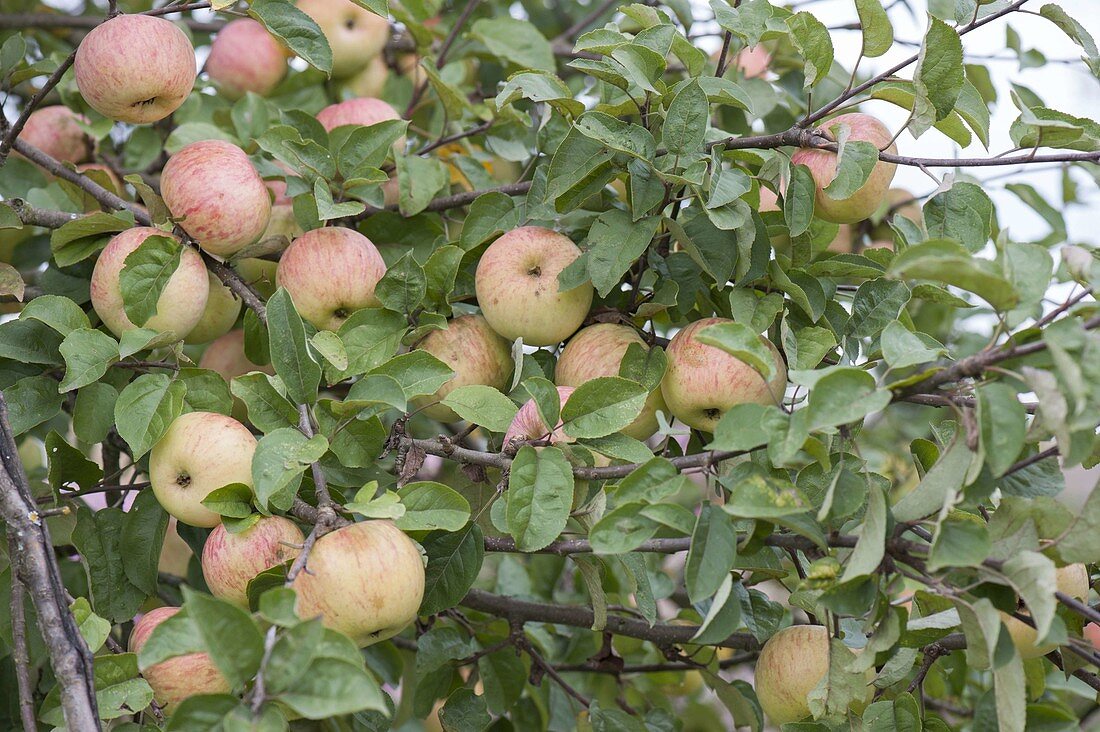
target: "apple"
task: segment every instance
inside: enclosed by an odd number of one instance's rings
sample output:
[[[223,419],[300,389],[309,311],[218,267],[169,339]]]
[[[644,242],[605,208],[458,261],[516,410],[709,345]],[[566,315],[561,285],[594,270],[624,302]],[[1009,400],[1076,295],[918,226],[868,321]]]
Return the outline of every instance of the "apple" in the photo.
[[[205,65],[206,72],[227,99],[237,100],[249,91],[265,97],[280,83],[287,73],[287,61],[284,47],[257,21],[250,18],[239,18],[228,23],[214,37]]]
[[[325,626],[345,634],[362,648],[394,636],[415,619],[423,596],[425,581],[424,564],[419,547],[389,520],[369,520],[338,529],[319,538],[309,555],[306,567],[294,580],[293,587],[297,593],[297,613],[304,619],[321,616]]]
[[[1005,612],[1001,612],[1001,618],[1011,637],[1021,657],[1026,660],[1044,656],[1059,647],[1054,643],[1037,645],[1037,634],[1035,628]],[[1057,591],[1075,598],[1083,602],[1087,600],[1090,589],[1089,573],[1085,565],[1078,563],[1056,568],[1056,581]],[[1021,614],[1027,615],[1026,610],[1020,610]]]
[[[837,223],[854,223],[870,217],[884,201],[896,169],[896,164],[881,161],[877,162],[866,182],[851,197],[835,200],[823,192],[836,176],[837,156],[835,152],[814,148],[803,148],[794,153],[791,160],[792,165],[807,165],[816,183],[815,215],[825,220]],[[892,153],[896,151],[890,131],[877,118],[861,113],[842,114],[828,121],[818,130],[836,139],[840,125],[847,125],[850,131],[849,141],[861,141],[873,143],[879,150]]]
[[[923,213],[920,202],[910,191],[900,188],[890,188],[887,192],[885,199],[885,209],[882,213],[882,219],[870,230],[870,237],[883,245],[889,241],[889,247],[893,248],[893,231],[890,226],[890,222],[896,217],[905,217],[922,228],[924,221]]]
[[[271,209],[271,215],[267,227],[259,239],[260,242],[272,243],[273,248],[276,240],[282,241],[281,247],[283,248],[296,237],[301,236],[304,231],[294,215],[292,204],[274,204]]]
[[[333,78],[344,78],[352,75],[364,68],[370,61],[381,53],[389,39],[390,33],[388,20],[355,4],[349,0],[299,0],[297,7],[315,21],[324,34],[332,51],[333,63],[332,74]]]
[[[216,339],[207,346],[199,360],[199,367],[214,371],[224,378],[227,382],[238,376],[255,371],[259,371],[270,374],[274,374],[273,368],[270,364],[262,366],[256,364],[249,360],[244,349],[244,343],[245,333],[243,329],[234,329]]]
[[[711,317],[692,322],[675,334],[666,350],[668,363],[661,387],[666,404],[673,415],[688,426],[712,433],[719,419],[733,406],[744,403],[777,404],[781,402],[787,383],[786,368],[778,351],[768,340],[760,338],[773,354],[776,372],[768,382],[751,366],[717,347],[702,343],[696,338],[700,330],[713,325],[732,321],[723,318]]]
[[[727,73],[730,68],[737,68],[745,79],[762,77],[767,73],[771,60],[771,54],[763,44],[745,47],[736,52],[731,63],[727,67]],[[717,63],[722,52],[718,50],[711,55],[712,62]]]
[[[316,118],[329,133],[338,127],[349,125],[369,126],[390,120],[398,120],[402,117],[393,107],[386,102],[379,99],[367,97],[360,97],[329,105],[318,112]],[[403,138],[397,142],[404,145]]]
[[[569,340],[558,359],[555,371],[555,381],[558,385],[576,387],[595,378],[618,376],[621,363],[630,345],[636,343],[648,350],[648,346],[635,329],[625,325],[604,323],[589,326],[581,330]],[[668,413],[659,385],[649,395],[642,411],[632,424],[622,430],[622,434],[644,441],[658,430],[657,410]]]
[[[220,140],[204,140],[187,145],[170,157],[161,174],[161,193],[167,207],[183,229],[206,251],[222,257],[229,257],[260,238],[267,227],[271,211],[271,199],[262,179],[243,150],[234,144]]]
[[[89,159],[93,153],[94,143],[77,122],[87,123],[87,119],[61,104],[39,108],[28,117],[19,138],[63,163],[81,163]]]
[[[209,296],[200,320],[184,339],[187,344],[198,344],[207,343],[229,332],[236,322],[242,308],[242,302],[214,273],[208,273],[209,283]]]
[[[525,441],[542,439],[548,436],[550,444],[572,443],[576,440],[564,432],[563,425],[560,420],[552,432],[540,415],[535,401],[531,398],[519,410],[505,433],[503,444],[507,446],[511,444],[513,440]],[[556,386],[560,405],[564,406],[574,391],[575,387],[565,386]]]
[[[278,262],[266,259],[245,257],[234,261],[234,267],[245,282],[251,286],[264,299],[269,299],[276,289],[275,285]],[[276,205],[273,209],[273,218],[275,214]]]
[[[835,238],[826,248],[830,251],[840,253],[852,253],[853,234],[852,227],[847,224],[840,224]],[[777,194],[768,188],[761,186],[759,191],[760,205],[758,211],[761,213],[781,211]],[[770,236],[771,245],[778,251],[790,252],[790,238],[785,229],[780,233],[776,233]]]
[[[90,106],[108,118],[132,124],[147,124],[163,119],[179,108],[192,90],[197,75],[194,49],[185,33],[174,24],[160,17],[138,14],[120,14],[93,28],[80,43],[75,57],[74,68],[78,90]]]
[[[209,294],[209,277],[205,266],[198,252],[191,247],[184,247],[176,270],[168,280],[157,303],[156,313],[142,326],[164,333],[171,333],[177,339],[185,338],[202,318]],[[114,236],[100,254],[93,269],[90,285],[91,302],[95,311],[106,326],[118,337],[135,327],[125,312],[120,283],[120,275],[127,257],[133,252],[150,236],[163,236],[179,241],[174,235],[152,227],[134,227]]]
[[[1092,646],[1096,650],[1100,650],[1100,625],[1094,622],[1092,622],[1085,626],[1083,630],[1083,636]]]
[[[389,69],[382,54],[373,57],[363,69],[345,81],[344,88],[357,97],[379,97],[382,93],[389,75]]]
[[[336,330],[355,310],[380,304],[375,295],[375,287],[386,271],[385,263],[374,244],[366,237],[351,229],[338,227],[327,227],[310,231],[295,239],[283,254],[278,264],[276,282],[289,292],[299,313],[320,330]]]
[[[830,639],[828,629],[819,625],[797,625],[781,629],[764,644],[755,666],[754,687],[762,709],[773,724],[777,726],[802,720],[810,715],[808,696],[829,671]],[[871,684],[876,671],[872,668],[867,671],[866,699],[852,707],[859,711],[873,700],[874,688]]]
[[[567,237],[550,229],[526,225],[506,233],[491,244],[480,258],[475,275],[475,288],[478,302],[486,319],[495,331],[511,342],[520,337],[526,345],[541,346],[556,344],[572,335],[581,325],[588,313],[593,297],[593,287],[589,281],[565,292],[559,291],[558,275],[581,255],[581,250]]]
[[[470,314],[457,317],[449,321],[445,329],[431,331],[415,347],[430,353],[452,369],[456,374],[431,396],[416,399],[416,406],[425,405],[421,412],[428,417],[443,422],[453,422],[460,419],[454,411],[441,404],[432,404],[441,400],[458,387],[479,384],[506,391],[514,367],[510,343],[496,334],[482,316]]]
[[[167,574],[183,578],[187,576],[189,564],[193,553],[189,546],[179,535],[177,529],[177,522],[176,518],[170,518],[158,562],[158,571]]]
[[[304,541],[304,535],[295,523],[286,518],[272,515],[260,518],[254,525],[239,533],[230,533],[223,524],[217,525],[207,538],[202,551],[201,563],[205,582],[214,596],[245,608],[248,608],[247,587],[250,580],[263,571],[297,557]]]
[[[153,448],[149,458],[149,479],[155,496],[168,513],[183,523],[209,529],[220,523],[221,516],[200,503],[214,490],[233,483],[242,483],[252,487],[252,458],[257,441],[247,427],[231,417],[211,412],[189,412],[175,419]]]
[[[204,694],[225,694],[231,692],[231,684],[220,671],[207,653],[193,653],[171,658],[144,669],[142,675],[152,688],[156,702],[165,707],[166,713],[171,713],[180,702],[192,696]],[[129,652],[139,653],[156,627],[180,611],[179,607],[159,607],[144,614],[135,624],[129,640]]]

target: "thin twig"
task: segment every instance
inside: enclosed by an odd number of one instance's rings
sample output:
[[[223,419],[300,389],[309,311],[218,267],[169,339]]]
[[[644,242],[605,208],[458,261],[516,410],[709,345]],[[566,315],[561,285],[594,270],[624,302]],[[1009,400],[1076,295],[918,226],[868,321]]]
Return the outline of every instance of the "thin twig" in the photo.
[[[25,593],[22,581],[13,574],[11,580],[11,595],[10,602],[12,635],[13,645],[11,654],[16,673],[19,699],[20,716],[25,730],[33,730],[37,728],[35,707],[34,688],[30,676],[30,661],[26,631],[26,625],[24,601]],[[17,548],[14,539],[9,539],[9,556],[13,556]]]

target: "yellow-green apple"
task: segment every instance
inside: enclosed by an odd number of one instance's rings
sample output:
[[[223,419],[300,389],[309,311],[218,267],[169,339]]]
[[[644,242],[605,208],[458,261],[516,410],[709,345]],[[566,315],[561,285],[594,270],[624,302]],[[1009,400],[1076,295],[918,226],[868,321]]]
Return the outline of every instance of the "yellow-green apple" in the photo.
[[[179,224],[203,249],[218,256],[229,257],[260,238],[268,224],[271,210],[271,200],[266,186],[244,151],[234,144],[220,140],[206,140],[189,144],[170,157],[161,174],[161,193],[167,207]]]
[[[225,694],[231,691],[231,684],[218,669],[208,654],[203,652],[177,656],[148,667],[142,671],[142,675],[152,688],[155,700],[170,714],[181,701],[192,696],[204,694]],[[135,624],[129,640],[129,650],[133,653],[139,653],[156,627],[179,612],[179,607],[159,607],[144,614]]]
[[[234,261],[234,267],[243,279],[265,299],[270,298],[276,290],[276,277],[278,262],[266,259],[245,257]]]
[[[648,351],[648,346],[635,329],[625,325],[604,323],[589,326],[581,330],[569,340],[558,359],[555,370],[555,381],[558,385],[577,387],[596,378],[618,376],[620,366],[629,346],[636,343]],[[657,411],[668,412],[659,385],[648,395],[644,408],[639,415],[622,433],[633,438],[644,440],[653,435],[658,428]]]
[[[284,248],[295,238],[301,235],[303,231],[294,214],[292,204],[273,204],[267,228],[258,240],[265,243],[265,253],[272,251],[278,251],[280,246]],[[266,248],[269,243],[272,247],[271,251]]]
[[[249,91],[265,97],[279,84],[287,73],[287,61],[284,47],[257,21],[250,18],[239,18],[225,25],[214,38],[204,67],[208,75],[227,99],[236,100]]]
[[[386,121],[401,119],[400,115],[390,104],[377,98],[360,97],[330,105],[321,110],[315,117],[329,133],[338,127],[350,125],[359,126],[369,126]],[[393,144],[394,150],[403,150],[406,141],[403,135]]]
[[[885,200],[885,210],[880,221],[870,231],[870,238],[881,246],[893,246],[893,232],[889,224],[897,217],[906,218],[919,226],[923,226],[924,221],[923,212],[919,201],[910,191],[900,188],[890,188],[887,193]]]
[[[475,288],[478,302],[486,319],[495,331],[510,341],[521,338],[526,345],[541,346],[556,344],[572,335],[580,326],[588,313],[593,297],[593,287],[589,281],[564,292],[559,291],[558,275],[582,254],[580,250],[567,236],[543,227],[525,226],[506,233],[491,244],[480,258],[475,275]]]
[[[300,314],[320,330],[336,330],[355,310],[380,304],[375,295],[375,287],[386,271],[385,263],[374,244],[366,237],[351,229],[339,227],[327,227],[310,231],[295,239],[282,255],[277,268],[276,283],[287,290]]]
[[[62,105],[53,105],[38,109],[29,116],[19,138],[60,161],[75,164],[84,162],[91,157],[94,145],[92,140],[81,128],[78,121],[87,123],[87,118]]]
[[[351,76],[366,66],[369,61],[379,55],[387,43],[390,33],[388,20],[348,0],[299,0],[296,7],[311,17],[324,33],[332,51],[333,62],[332,75],[336,79]]]
[[[209,273],[209,296],[200,320],[184,339],[187,344],[198,344],[207,343],[229,332],[236,322],[242,306],[242,301],[212,273]]]
[[[297,613],[304,619],[321,616],[325,625],[346,635],[362,647],[387,639],[395,635],[415,619],[424,593],[425,573],[420,548],[389,520],[370,520],[340,528],[319,538],[309,555],[306,567],[294,580],[293,587],[297,593]]]
[[[389,69],[382,54],[379,54],[372,58],[363,69],[345,81],[344,88],[357,97],[379,97],[382,93],[389,74]]]
[[[74,68],[77,86],[82,96],[92,108],[109,118],[132,124],[148,124],[167,117],[180,106],[191,92],[197,75],[194,49],[184,32],[174,24],[160,17],[138,14],[120,14],[93,28],[80,43],[75,57]]]
[[[257,441],[247,427],[231,417],[211,412],[190,412],[177,417],[152,449],[149,460],[149,479],[155,496],[168,513],[183,523],[198,527],[211,528],[220,522],[220,516],[200,503],[213,491],[233,483],[241,483],[252,487],[252,458]]]
[[[762,709],[773,724],[780,725],[798,721],[810,716],[808,697],[829,671],[830,649],[829,631],[822,625],[796,625],[779,630],[764,644],[755,666],[754,675],[754,687]],[[867,686],[865,698],[851,706],[860,712],[873,698],[874,688],[871,684],[875,673],[873,667],[866,672]]]
[[[203,575],[212,595],[246,608],[248,608],[247,585],[258,573],[297,557],[304,541],[304,535],[295,523],[286,518],[272,515],[260,518],[254,525],[239,533],[230,533],[222,523],[215,527],[207,538],[203,548],[201,560]]]
[[[774,373],[768,381],[750,365],[717,347],[698,341],[699,332],[707,327],[732,321],[722,318],[711,317],[699,320],[689,324],[674,335],[666,350],[668,363],[661,387],[664,399],[671,413],[687,426],[712,433],[719,419],[733,406],[744,403],[777,404],[781,402],[787,382],[785,365],[778,350],[765,338],[760,339],[774,357]]]
[[[895,163],[878,161],[864,184],[849,197],[841,199],[832,199],[824,190],[834,179],[837,173],[837,153],[819,148],[802,148],[792,155],[792,165],[807,165],[816,183],[815,214],[825,220],[837,223],[854,223],[870,217],[879,207],[885,198],[896,169]],[[871,143],[881,152],[896,152],[890,131],[877,118],[861,113],[842,114],[827,121],[818,130],[836,140],[842,125],[847,125],[849,132],[848,142],[861,141]]]
[[[445,329],[431,331],[415,347],[430,353],[452,369],[456,374],[431,396],[419,398],[415,404],[425,405],[421,412],[430,418],[444,422],[453,422],[460,419],[455,412],[442,404],[436,404],[457,387],[472,385],[486,385],[505,392],[514,367],[509,342],[499,336],[481,315],[471,314],[451,319]]]
[[[1001,612],[1001,618],[1008,631],[1022,659],[1031,659],[1046,655],[1058,647],[1056,643],[1037,644],[1037,634],[1035,628],[1005,612]],[[1056,585],[1058,591],[1083,602],[1087,600],[1090,589],[1089,574],[1085,565],[1079,563],[1067,565],[1056,569]],[[1027,615],[1026,610],[1020,610],[1021,614]]]
[[[189,247],[183,247],[177,268],[164,287],[153,316],[141,326],[165,333],[172,333],[177,340],[186,337],[201,319],[209,296],[209,280],[206,268],[198,252]],[[114,236],[100,254],[93,270],[90,286],[91,301],[94,309],[105,325],[118,337],[135,327],[125,312],[120,282],[120,274],[127,258],[150,236],[162,236],[179,241],[175,235],[150,227],[134,227]]]
[[[548,437],[550,444],[572,443],[576,439],[564,433],[563,424],[560,420],[552,432],[540,415],[535,401],[531,398],[519,410],[505,433],[503,445],[508,446],[514,440],[524,441],[535,440],[540,440]],[[556,386],[560,404],[563,408],[576,388],[568,386]]]

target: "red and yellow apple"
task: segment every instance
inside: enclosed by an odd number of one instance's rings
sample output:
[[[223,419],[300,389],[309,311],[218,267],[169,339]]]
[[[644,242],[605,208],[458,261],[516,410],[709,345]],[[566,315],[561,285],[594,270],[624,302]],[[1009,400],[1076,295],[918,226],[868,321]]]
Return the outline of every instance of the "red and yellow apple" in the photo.
[[[247,585],[258,573],[297,557],[304,541],[304,535],[295,523],[284,517],[272,515],[260,518],[254,525],[238,533],[230,533],[223,524],[217,525],[208,536],[203,548],[201,562],[204,578],[210,591],[214,596],[243,607],[248,608]]]
[[[205,694],[225,694],[231,692],[231,685],[207,653],[192,653],[167,659],[142,670],[142,675],[152,688],[155,701],[166,709],[170,714],[178,704],[188,697]],[[156,627],[180,611],[179,607],[161,607],[144,614],[135,624],[129,640],[130,653],[139,653]]]
[[[205,65],[206,72],[224,96],[231,100],[237,100],[249,91],[265,97],[280,83],[287,73],[287,62],[285,48],[259,22],[250,18],[239,18],[226,24],[214,38]]]
[[[509,342],[499,336],[482,316],[472,314],[457,317],[449,321],[445,329],[431,331],[415,347],[430,353],[452,369],[456,374],[431,396],[418,398],[415,404],[426,405],[421,412],[428,417],[443,422],[454,422],[460,418],[447,406],[437,403],[458,387],[472,385],[486,385],[505,392],[514,367]]]

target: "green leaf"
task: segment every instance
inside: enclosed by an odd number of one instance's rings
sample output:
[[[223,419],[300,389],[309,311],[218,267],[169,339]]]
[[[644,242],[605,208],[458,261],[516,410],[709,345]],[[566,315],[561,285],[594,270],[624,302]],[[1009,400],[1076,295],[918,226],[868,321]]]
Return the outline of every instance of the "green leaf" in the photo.
[[[828,197],[837,200],[849,198],[864,186],[878,161],[878,148],[870,142],[848,140],[850,130],[845,130],[846,125],[839,125],[840,129],[837,134],[838,144],[837,172],[834,178],[824,190]]]
[[[416,155],[404,155],[396,157],[396,164],[399,192],[400,213],[406,217],[411,217],[424,211],[435,196],[443,190],[450,182],[450,173],[445,163],[435,158],[423,158]]]
[[[96,212],[81,217],[65,224],[51,233],[50,245],[56,264],[61,267],[67,267],[82,261],[90,256],[106,245],[110,235],[126,230],[134,226],[132,214],[113,215],[102,212]]]
[[[482,531],[476,523],[470,523],[464,530],[456,532],[435,531],[421,542],[428,558],[425,574],[425,589],[418,615],[433,615],[457,605],[473,585],[481,568],[484,557],[484,540]]]
[[[348,357],[347,375],[356,375],[364,373],[380,365],[391,358],[397,349],[408,325],[407,319],[398,313],[380,308],[363,308],[353,313],[341,326],[338,332]]]
[[[890,403],[892,396],[890,391],[876,386],[875,378],[869,372],[853,367],[837,367],[816,380],[810,392],[808,408],[810,429],[819,429],[847,424],[860,420],[872,413],[883,409]]]
[[[767,381],[773,377],[776,366],[774,353],[765,344],[764,340],[748,326],[741,323],[731,322],[722,322],[702,328],[697,335],[698,341],[718,348],[749,365]]]
[[[995,264],[986,260],[976,259],[966,249],[954,242],[943,240],[932,240],[910,247],[895,257],[888,272],[890,276],[901,279],[927,279],[958,287],[978,295],[999,311],[1009,310],[1019,301],[1018,293],[1003,276]]]
[[[1004,383],[992,382],[979,387],[976,391],[978,398],[978,417],[982,445],[989,468],[995,477],[1000,477],[1013,465],[1023,448],[1028,427],[1026,410],[1018,399],[1016,391]]]
[[[496,107],[501,110],[507,105],[521,98],[537,102],[546,102],[561,113],[575,118],[584,112],[584,104],[573,98],[573,93],[560,78],[550,73],[533,71],[522,71],[510,76],[495,99]]]
[[[313,195],[316,206],[318,221],[326,221],[354,216],[365,211],[365,205],[358,201],[347,201],[338,203],[334,201],[331,190],[326,182],[319,178],[314,182]]]
[[[964,440],[958,438],[925,475],[918,485],[900,499],[893,507],[892,512],[896,520],[900,522],[917,520],[941,510],[948,500],[951,500],[962,486],[973,457]]]
[[[926,228],[931,238],[952,239],[958,241],[972,254],[983,249],[991,236],[994,211],[992,202],[987,194],[976,184],[965,182],[957,182],[949,189],[939,193],[929,199],[923,208]]]
[[[901,369],[933,361],[937,358],[946,354],[945,348],[923,333],[914,333],[909,330],[899,321],[895,320],[888,324],[881,334],[880,345],[885,361],[894,369]]]
[[[114,425],[114,406],[119,394],[113,386],[100,382],[96,382],[79,389],[73,411],[73,430],[77,438],[87,443],[101,443]]]
[[[598,554],[624,554],[632,551],[644,542],[652,538],[660,528],[660,524],[642,513],[648,505],[640,502],[622,503],[601,517],[592,527],[589,533],[589,538],[594,552]]]
[[[561,418],[566,434],[578,438],[594,438],[606,436],[625,428],[633,422],[641,411],[649,391],[639,384],[620,377],[601,377],[584,383],[574,391],[561,409]]]
[[[500,233],[510,230],[518,225],[518,213],[513,197],[498,191],[491,191],[481,195],[471,204],[462,229],[460,240],[462,248],[468,251]]]
[[[235,688],[241,688],[252,679],[259,667],[264,653],[263,637],[256,623],[246,611],[232,604],[192,590],[185,587],[184,592],[188,618],[207,652],[217,667]]]
[[[152,491],[139,492],[122,522],[120,544],[125,575],[131,583],[150,596],[156,595],[158,587],[158,565],[169,520],[168,514],[161,506]]]
[[[614,150],[645,161],[651,161],[656,152],[656,143],[651,133],[645,128],[639,125],[626,122],[602,112],[595,111],[584,114],[576,123],[576,129],[586,136]]]
[[[113,338],[100,331],[86,328],[70,331],[62,343],[59,350],[65,361],[66,366],[64,376],[59,386],[59,391],[63,393],[77,389],[97,381],[104,376],[110,364],[119,359],[118,344]]]
[[[148,237],[132,252],[126,257],[124,265],[119,275],[119,282],[126,314],[132,323],[141,327],[158,312],[158,304],[165,287],[179,266],[183,248],[179,242],[167,236],[153,235]]]
[[[234,378],[230,385],[231,394],[243,402],[247,410],[249,421],[262,432],[267,433],[280,428],[297,425],[299,417],[298,411],[281,390],[283,384],[276,377],[260,372],[253,372],[248,374]]]
[[[282,287],[267,302],[268,331],[270,338],[271,363],[287,388],[289,399],[298,404],[309,404],[315,401],[322,373],[321,365],[312,357],[307,342],[305,324],[295,308],[289,293]]]
[[[416,260],[411,251],[403,255],[399,260],[388,267],[385,274],[377,284],[375,294],[383,306],[392,311],[411,315],[423,301],[427,290],[427,284],[424,270]]]
[[[933,540],[928,562],[928,571],[937,571],[946,567],[977,567],[989,556],[991,548],[989,533],[983,521],[979,517],[953,513],[948,515],[939,523]]]
[[[529,445],[520,449],[512,463],[508,481],[508,491],[506,495],[506,513],[508,525],[520,551],[535,551],[548,545],[559,536],[564,529],[572,506],[574,482],[572,468],[559,448],[548,447],[537,450]]]
[[[855,338],[875,337],[891,322],[897,319],[911,296],[909,288],[903,283],[884,279],[876,279],[865,282],[859,286],[853,301],[852,311],[845,329],[848,335]]]
[[[1100,77],[1100,57],[1095,40],[1082,24],[1070,17],[1063,8],[1053,3],[1049,3],[1042,6],[1039,12],[1041,16],[1051,21],[1070,37],[1085,53],[1084,59],[1090,70],[1094,76]]]
[[[251,16],[263,24],[268,31],[298,56],[315,68],[327,75],[332,71],[333,62],[331,49],[327,39],[321,29],[311,17],[285,0],[261,0],[250,4],[248,11]]]
[[[814,214],[816,184],[807,166],[803,165],[796,165],[791,168],[791,178],[784,197],[783,206],[783,215],[791,237],[800,236],[809,230]]]
[[[68,336],[73,330],[90,328],[90,321],[84,311],[72,300],[66,297],[46,294],[34,299],[25,305],[19,315],[20,320],[35,320],[43,323],[64,336]]]
[[[391,359],[369,373],[374,376],[379,374],[391,377],[401,385],[407,399],[433,394],[456,374],[453,370],[435,357],[422,350],[415,350]]]
[[[99,465],[86,457],[83,452],[69,444],[62,436],[52,429],[44,441],[48,466],[48,480],[50,487],[57,489],[70,484],[82,488],[90,488],[103,478],[103,470]]]
[[[318,658],[310,665],[291,691],[280,694],[277,698],[306,719],[324,719],[366,710],[388,713],[384,695],[376,681],[360,666],[341,659],[329,658]]]
[[[501,17],[478,19],[471,27],[470,34],[482,43],[491,55],[495,56],[505,64],[526,69],[534,69],[552,72],[556,69],[552,46],[531,22],[505,16]]]
[[[893,29],[885,9],[880,0],[855,0],[856,8],[862,33],[862,54],[867,57],[872,58],[878,57],[886,53],[892,46],[894,38]]]
[[[186,386],[180,381],[174,381],[166,374],[143,374],[127,385],[119,395],[115,405],[114,413],[116,425],[119,434],[131,448],[135,459],[146,454],[167,430],[169,426],[182,412]]]
[[[121,542],[122,528],[126,514],[118,508],[107,508],[94,512],[82,507],[77,510],[77,521],[72,533],[71,541],[78,552],[87,573],[92,606],[97,614],[113,622],[128,620],[134,616],[148,595],[127,579],[124,568],[125,564]]]
[[[961,40],[956,30],[937,18],[930,16],[930,26],[920,50],[914,78],[915,99],[913,113],[909,126],[915,137],[921,136],[934,122],[945,119],[953,110],[964,85],[963,53]]]
[[[470,518],[470,506],[468,501],[455,490],[443,484],[431,481],[409,483],[401,489],[398,494],[406,510],[404,515],[395,521],[398,528],[404,531],[423,531],[440,530],[456,532],[462,529]]]
[[[95,653],[103,646],[112,629],[112,624],[92,611],[89,601],[83,597],[77,597],[70,606],[70,610],[81,634],[91,651]]]
[[[305,673],[316,656],[324,637],[324,627],[319,617],[303,622],[298,622],[282,632],[273,646],[264,668],[265,692],[275,695],[288,691],[292,691]],[[293,618],[294,592],[288,588],[275,588],[261,595],[261,600],[270,610],[272,601],[278,602],[285,609],[281,612],[277,611],[280,615],[287,612]],[[282,593],[291,593],[288,598]],[[274,598],[282,598],[280,602]]]
[[[462,419],[495,432],[506,431],[519,409],[509,398],[493,387],[482,385],[465,385],[453,390],[442,400],[442,404],[455,411]]]
[[[253,514],[252,504],[253,492],[252,488],[242,483],[232,483],[216,489],[210,493],[201,501],[202,505],[220,515],[226,517],[240,519],[247,518]]]
[[[264,436],[258,441],[252,464],[252,476],[257,502],[262,510],[267,511],[270,505],[282,510],[288,510],[301,482],[304,471],[314,462],[318,461],[328,449],[328,442],[322,434],[308,439],[296,428],[287,427],[277,429]]]
[[[698,603],[714,594],[729,575],[737,556],[737,535],[728,514],[708,504],[702,505],[693,535],[685,566],[685,582],[691,603]]]
[[[828,29],[812,14],[803,10],[787,18],[786,23],[790,31],[792,42],[804,59],[804,88],[809,89],[828,76],[834,59],[834,50]]]
[[[687,155],[701,152],[709,119],[709,103],[705,94],[697,82],[693,80],[682,87],[669,104],[662,130],[662,142],[669,152],[676,155]]]

